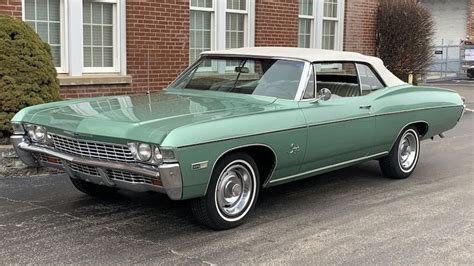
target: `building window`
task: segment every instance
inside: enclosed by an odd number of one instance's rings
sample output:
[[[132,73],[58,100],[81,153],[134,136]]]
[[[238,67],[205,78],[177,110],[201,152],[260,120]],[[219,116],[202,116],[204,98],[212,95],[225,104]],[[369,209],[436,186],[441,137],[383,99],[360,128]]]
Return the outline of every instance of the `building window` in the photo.
[[[102,3],[85,0],[83,3],[83,64],[86,71],[91,72],[106,70],[113,72],[115,68],[114,49],[116,41],[114,39],[114,4],[110,3]]]
[[[299,26],[298,45],[299,47],[328,49],[335,50],[342,50],[343,24],[343,18],[344,0],[299,0]]]
[[[308,48],[312,47],[311,39],[312,35],[314,25],[313,4],[313,0],[299,0],[299,24],[298,45],[299,47]]]
[[[190,0],[190,7],[190,62],[194,62],[200,55],[203,51],[237,48],[248,46],[253,46],[254,40],[254,1],[250,0],[229,0],[225,1],[221,0]]]
[[[190,4],[191,4],[190,16],[190,63],[197,59],[202,52],[212,50],[212,27],[214,15],[214,12],[212,0],[192,0]]]
[[[50,45],[54,64],[60,72],[63,72],[63,68],[65,67],[65,58],[64,54],[65,52],[63,28],[64,18],[62,20],[63,14],[62,0],[24,0],[24,21],[36,31],[43,41]]]
[[[246,20],[247,14],[246,0],[227,0],[226,19],[226,49],[244,47],[245,45]]]
[[[321,49],[329,49],[334,50],[336,47],[336,33],[337,29],[336,29],[338,21],[338,10],[337,6],[338,6],[337,0],[324,0],[323,19],[322,24],[323,28],[322,33],[322,44]]]
[[[126,74],[125,59],[126,55],[125,40],[125,0],[83,0],[79,1],[57,0],[23,0],[24,5],[23,12],[23,19],[40,35],[42,39],[50,44],[54,62],[59,73],[68,73],[72,76],[79,76],[85,73],[115,73]],[[68,54],[67,51],[75,51]]]

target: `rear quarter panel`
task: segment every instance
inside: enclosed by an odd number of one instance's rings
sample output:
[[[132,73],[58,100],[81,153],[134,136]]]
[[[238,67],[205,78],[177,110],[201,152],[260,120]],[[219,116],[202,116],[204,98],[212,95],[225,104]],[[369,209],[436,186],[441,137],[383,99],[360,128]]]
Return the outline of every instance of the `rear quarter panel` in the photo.
[[[375,129],[375,141],[373,147],[373,153],[389,151],[401,130],[409,124],[416,122],[423,122],[428,124],[428,131],[423,135],[423,139],[431,137],[453,128],[457,123],[463,110],[463,101],[457,92],[440,88],[428,87],[406,85],[383,89],[373,93],[373,102],[372,111],[376,118]]]

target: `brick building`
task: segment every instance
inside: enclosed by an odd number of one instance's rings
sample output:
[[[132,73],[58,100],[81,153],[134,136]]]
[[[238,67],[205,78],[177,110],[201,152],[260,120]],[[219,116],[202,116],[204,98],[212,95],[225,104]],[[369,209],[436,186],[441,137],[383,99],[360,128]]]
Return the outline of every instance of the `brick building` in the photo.
[[[0,14],[14,16],[29,23],[51,47],[61,86],[61,94],[67,98],[131,93],[164,88],[171,80],[203,51],[248,46],[296,46],[353,51],[369,54],[375,53],[375,15],[379,0],[161,0],[0,0]],[[472,0],[468,27],[472,33]]]

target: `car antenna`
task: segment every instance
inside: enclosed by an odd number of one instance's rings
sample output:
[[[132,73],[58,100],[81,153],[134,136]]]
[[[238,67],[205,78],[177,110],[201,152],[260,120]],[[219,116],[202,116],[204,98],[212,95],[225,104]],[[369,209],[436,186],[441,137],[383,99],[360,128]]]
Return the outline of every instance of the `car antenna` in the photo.
[[[147,55],[147,92],[146,92],[148,96],[150,93],[150,52],[148,48]]]
[[[148,48],[147,55],[147,92],[146,92],[148,99],[149,103],[149,107],[151,113],[152,111],[151,103],[150,90],[150,51]]]

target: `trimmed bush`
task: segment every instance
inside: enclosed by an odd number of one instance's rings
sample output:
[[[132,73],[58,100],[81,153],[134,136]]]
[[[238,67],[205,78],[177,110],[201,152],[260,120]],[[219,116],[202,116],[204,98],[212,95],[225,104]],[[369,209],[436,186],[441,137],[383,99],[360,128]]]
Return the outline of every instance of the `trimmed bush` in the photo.
[[[33,29],[25,23],[12,17],[0,16],[0,131],[7,133],[11,132],[11,128],[10,121],[16,112],[25,107],[44,103],[59,100],[59,84],[55,67],[53,63],[49,45],[43,42]]]
[[[433,55],[433,45],[434,25],[430,11],[416,0],[381,0],[380,5],[378,9],[376,27],[377,54],[384,62],[389,70],[406,82],[410,73],[416,77],[425,74],[432,61]]]

